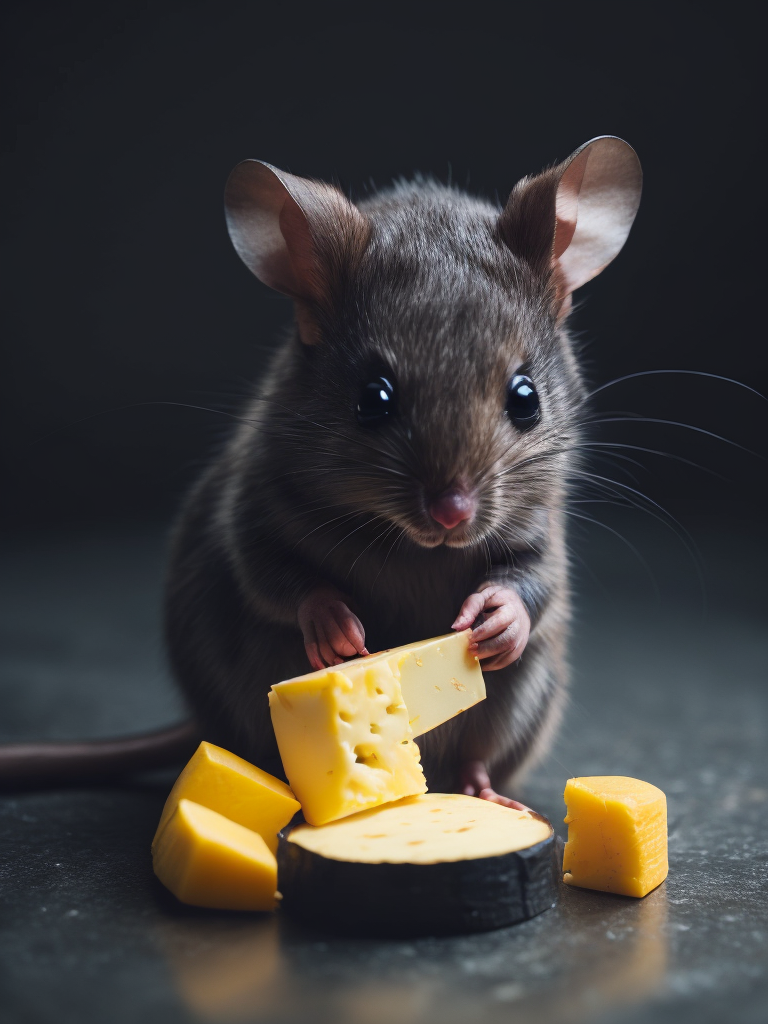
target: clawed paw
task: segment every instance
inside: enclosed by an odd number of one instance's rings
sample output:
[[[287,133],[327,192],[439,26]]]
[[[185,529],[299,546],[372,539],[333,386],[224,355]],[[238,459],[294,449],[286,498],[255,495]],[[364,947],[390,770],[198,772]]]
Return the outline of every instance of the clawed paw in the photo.
[[[473,628],[471,645],[482,664],[483,671],[491,671],[504,668],[519,659],[527,643],[531,629],[530,618],[520,597],[513,589],[496,585],[488,585],[466,599],[452,628],[456,630],[463,630],[477,623]],[[477,622],[481,615],[483,620]]]
[[[341,664],[345,658],[368,654],[365,644],[365,634],[361,621],[350,609],[341,594],[332,589],[319,589],[312,592],[298,607],[298,622],[303,634],[305,649],[312,668],[316,670]]]

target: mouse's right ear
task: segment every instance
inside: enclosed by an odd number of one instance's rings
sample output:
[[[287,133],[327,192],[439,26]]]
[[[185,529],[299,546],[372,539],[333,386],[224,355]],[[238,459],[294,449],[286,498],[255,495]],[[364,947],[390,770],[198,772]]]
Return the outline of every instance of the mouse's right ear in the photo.
[[[318,340],[317,315],[331,311],[348,263],[365,248],[370,234],[369,224],[357,208],[334,186],[289,174],[261,161],[245,160],[236,166],[229,176],[225,190],[225,207],[228,230],[235,249],[245,264],[261,281],[296,300],[301,340],[311,344]]]
[[[526,259],[536,271],[553,278],[560,317],[568,312],[572,293],[603,270],[618,254],[627,238],[639,205],[642,185],[642,173],[638,157],[632,147],[617,137],[601,136],[583,145],[564,162],[532,178],[525,178],[514,187],[499,222],[502,236],[513,252]]]

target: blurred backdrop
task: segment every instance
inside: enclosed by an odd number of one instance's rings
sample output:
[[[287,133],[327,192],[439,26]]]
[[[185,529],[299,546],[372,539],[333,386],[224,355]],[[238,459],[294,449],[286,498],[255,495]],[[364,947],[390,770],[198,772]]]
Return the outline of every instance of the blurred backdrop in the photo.
[[[763,236],[759,230],[765,147],[757,90],[761,80],[762,35],[739,4],[719,12],[699,4],[470,4],[452,14],[444,5],[191,3],[7,4],[4,15],[2,172],[4,305],[2,429],[4,517],[19,525],[168,519],[190,481],[229,428],[228,412],[235,411],[290,319],[290,303],[254,280],[229,246],[221,196],[228,171],[243,157],[259,157],[298,174],[335,180],[354,197],[417,169],[502,201],[518,178],[562,158],[595,134],[618,134],[636,147],[645,168],[645,193],[636,225],[621,258],[582,292],[574,321],[593,385],[645,369],[691,369],[735,378],[766,392],[766,349],[763,337]],[[601,438],[677,454],[712,472],[645,452],[635,485],[661,504],[694,499],[736,518],[765,508],[765,463],[700,432],[705,430],[765,453],[766,405],[750,392],[706,378],[659,374],[619,384],[595,396],[596,409],[692,424],[698,431],[654,423],[604,425]]]

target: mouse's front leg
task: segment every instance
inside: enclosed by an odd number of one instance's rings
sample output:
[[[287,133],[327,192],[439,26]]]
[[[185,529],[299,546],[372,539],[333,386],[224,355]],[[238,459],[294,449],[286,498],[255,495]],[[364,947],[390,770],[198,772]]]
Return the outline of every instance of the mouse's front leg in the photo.
[[[518,593],[513,588],[499,584],[485,583],[465,600],[452,628],[456,630],[466,629],[474,624],[470,646],[480,658],[484,672],[502,669],[518,660],[522,654],[530,636],[531,622],[529,614]],[[459,791],[466,795],[475,796],[519,810],[527,810],[526,806],[510,798],[500,795],[493,789],[485,761],[474,759],[465,761],[460,767],[459,780]]]
[[[300,603],[297,614],[298,622],[302,632],[306,652],[313,669],[318,670],[343,663],[343,659],[359,655],[367,655],[364,629],[360,620],[351,610],[344,595],[330,587],[318,587],[309,593]]]

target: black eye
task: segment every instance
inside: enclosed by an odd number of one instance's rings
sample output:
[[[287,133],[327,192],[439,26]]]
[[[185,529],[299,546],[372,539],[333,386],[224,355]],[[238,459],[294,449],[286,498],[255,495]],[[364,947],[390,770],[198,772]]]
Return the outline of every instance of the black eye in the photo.
[[[538,422],[540,413],[540,403],[535,387],[529,376],[517,373],[509,382],[507,392],[506,411],[508,416],[518,429],[522,431],[528,430]]]
[[[395,391],[393,384],[384,376],[375,378],[363,386],[357,407],[357,419],[360,424],[366,426],[376,426],[394,413],[396,408]]]

